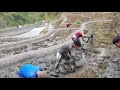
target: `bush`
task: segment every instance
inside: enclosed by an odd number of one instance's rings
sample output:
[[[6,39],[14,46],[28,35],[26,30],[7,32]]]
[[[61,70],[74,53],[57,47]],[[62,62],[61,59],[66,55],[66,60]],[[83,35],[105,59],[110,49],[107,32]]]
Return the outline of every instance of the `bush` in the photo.
[[[4,26],[4,27],[7,26],[14,26],[26,24],[30,24],[34,23],[38,21],[40,21],[44,19],[44,13],[40,12],[2,12],[1,14],[0,12],[0,16],[1,20],[0,18],[1,23],[4,22],[6,22]],[[2,27],[1,24],[0,27]]]

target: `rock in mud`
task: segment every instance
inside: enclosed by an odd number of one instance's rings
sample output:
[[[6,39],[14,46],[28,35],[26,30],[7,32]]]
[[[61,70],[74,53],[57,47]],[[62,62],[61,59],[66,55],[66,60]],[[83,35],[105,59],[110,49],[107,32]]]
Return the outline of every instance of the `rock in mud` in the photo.
[[[83,67],[83,63],[79,62],[81,61],[76,61],[75,63],[75,67],[78,68],[79,68]]]
[[[52,71],[51,73],[50,71],[50,76],[58,77],[60,76],[56,73]]]
[[[48,46],[53,46],[55,44],[51,43],[47,43]]]
[[[94,53],[99,53],[101,52],[97,49],[95,48],[91,51]]]
[[[64,69],[67,70],[69,69],[68,65],[64,65]]]
[[[110,53],[111,52],[104,48],[98,48],[98,51],[100,54],[99,53],[97,57],[110,58],[111,57]]]
[[[75,72],[75,66],[74,65],[70,65],[70,70],[71,74],[73,72]]]
[[[99,68],[103,70],[107,68],[107,63],[99,63],[98,65],[98,69]]]
[[[59,66],[59,69],[60,73],[64,74],[68,73],[67,72],[64,68],[63,66]]]
[[[60,72],[58,68],[57,70],[54,71],[57,73],[59,73]]]

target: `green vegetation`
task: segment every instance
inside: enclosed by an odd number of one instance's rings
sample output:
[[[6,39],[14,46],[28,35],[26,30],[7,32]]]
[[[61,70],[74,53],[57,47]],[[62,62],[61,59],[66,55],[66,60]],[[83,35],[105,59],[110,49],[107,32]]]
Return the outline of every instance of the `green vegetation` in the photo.
[[[53,21],[57,19],[59,19],[59,18],[62,13],[60,12],[45,12],[45,14],[44,18],[48,21]]]
[[[39,21],[43,20],[47,20],[48,21],[57,19],[60,15],[62,13],[56,12],[0,12],[0,28],[8,27],[20,25],[28,24],[32,24]]]
[[[40,21],[44,19],[44,13],[42,12],[1,12],[0,15],[0,27],[2,28],[3,27],[10,26],[14,26],[27,24],[31,24],[37,21]]]
[[[116,33],[120,34],[120,13],[115,12],[115,14],[114,12],[111,18],[113,21],[111,23],[111,28],[114,35],[115,36],[118,34]],[[118,33],[115,32],[116,30],[117,32]]]
[[[93,30],[92,33],[94,35],[93,44],[95,47],[105,47],[111,44],[112,42],[111,43],[113,36],[111,28],[110,23],[104,23],[100,22],[100,23],[93,24],[91,30]],[[88,26],[88,28],[89,28],[89,27]]]
[[[98,29],[100,30],[95,31],[94,36],[95,36],[94,41],[94,43],[93,43],[95,47],[104,47],[111,44],[112,39],[113,35],[112,35],[111,31],[103,30],[105,31]]]
[[[115,31],[119,32],[117,33],[120,34],[120,13],[116,12],[114,14],[113,12],[110,16],[110,19],[112,19],[112,22],[108,24],[106,23],[96,23],[94,28],[96,29],[94,32],[94,37],[95,35],[94,42],[94,46],[99,47],[104,47],[113,43],[111,42],[114,36],[115,37],[117,35]],[[99,30],[102,29],[103,29],[103,30]],[[107,30],[104,29],[109,29]]]

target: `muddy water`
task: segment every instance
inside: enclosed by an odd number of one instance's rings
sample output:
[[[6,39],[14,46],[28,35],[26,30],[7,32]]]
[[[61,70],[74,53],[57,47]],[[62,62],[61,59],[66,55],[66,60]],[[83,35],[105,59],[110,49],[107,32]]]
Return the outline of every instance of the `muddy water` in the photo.
[[[20,38],[26,38],[38,36],[41,31],[45,29],[44,28],[47,26],[43,26],[45,27],[35,28],[28,32],[20,35],[15,36],[13,37]]]
[[[102,76],[101,76],[102,78],[120,78],[120,56],[119,56],[120,55],[120,52],[119,51],[116,54],[112,54],[112,58],[109,60],[107,68],[105,71]],[[112,50],[112,52],[115,50]],[[119,49],[118,49],[119,50]]]
[[[91,72],[95,72],[96,75],[93,77],[100,77],[101,73],[105,72],[103,70],[103,68],[107,67],[103,64],[107,61],[101,56],[105,56],[105,54],[106,50],[102,49],[98,50],[98,53],[93,53],[92,50],[93,48],[89,46],[86,46],[87,49],[86,50],[84,53],[81,53],[81,51],[73,51],[72,54],[75,55],[76,59],[71,59],[70,62],[71,63],[74,61],[76,66],[72,65],[74,64],[68,64],[66,63],[65,65],[65,61],[64,59],[62,63],[61,63],[58,71],[54,71],[52,66],[54,66],[55,60],[55,53],[50,55],[48,55],[41,57],[36,58],[32,57],[26,60],[27,61],[22,60],[14,64],[14,66],[12,65],[7,67],[0,70],[0,75],[1,75],[0,77],[5,78],[9,78],[14,77],[12,78],[18,77],[15,74],[15,70],[16,68],[21,66],[26,63],[30,63],[36,65],[41,66],[45,69],[46,69],[48,73],[50,76],[51,77],[63,77],[67,74],[70,73],[74,73],[75,70],[78,69],[78,66],[81,70],[80,74],[85,73],[91,71]],[[57,40],[54,41],[53,39],[52,39],[55,43]],[[103,50],[105,52],[100,52]],[[28,49],[31,50],[31,48]],[[80,66],[82,67],[79,67]],[[83,76],[84,78],[84,75]]]
[[[56,54],[55,53],[50,55],[45,56],[38,58],[40,57],[36,58],[29,58],[29,60],[23,61],[17,62],[19,63],[14,63],[14,67],[13,65],[9,65],[9,66],[5,68],[1,68],[0,71],[0,77],[3,78],[19,78],[16,74],[16,72],[17,68],[18,68],[24,64],[28,63],[39,66],[43,67],[44,70],[47,70],[48,73],[50,78],[60,78],[65,77],[63,76],[69,73],[73,73],[75,69],[76,68],[80,68],[78,67],[82,64],[80,62],[78,65],[79,60],[81,57],[79,54],[81,53],[78,51],[77,52],[73,51],[72,50],[72,55],[76,55],[77,54],[79,58],[79,59],[76,59],[76,66],[75,68],[73,64],[72,66],[72,63],[73,59],[70,60],[70,64],[66,63],[67,62],[63,60],[60,65],[59,69],[56,71],[54,71],[55,58]]]

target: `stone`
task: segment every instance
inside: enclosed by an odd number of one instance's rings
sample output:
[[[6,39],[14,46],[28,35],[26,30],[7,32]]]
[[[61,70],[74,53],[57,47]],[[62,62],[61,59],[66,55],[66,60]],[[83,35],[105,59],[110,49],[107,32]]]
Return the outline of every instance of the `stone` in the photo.
[[[75,66],[74,65],[70,65],[70,70],[69,68],[70,72],[74,72],[75,70]]]
[[[98,49],[93,49],[93,51],[91,52],[96,53],[100,53],[100,50]]]
[[[51,63],[49,69],[52,70],[54,69],[54,65],[52,64]]]
[[[69,69],[68,65],[64,65],[64,69],[67,70]]]
[[[104,61],[104,58],[102,57],[97,57],[96,60]]]
[[[65,74],[66,74],[66,70],[62,67],[64,66],[59,66],[59,69],[60,73]]]
[[[59,77],[58,74],[52,71],[50,72],[50,76]]]
[[[100,51],[100,54],[96,56],[98,57],[109,58],[111,57],[110,51],[106,50],[108,49],[102,48],[99,48],[98,51]]]
[[[82,67],[83,65],[84,64],[79,61],[76,61],[75,63],[75,67],[78,68]]]

